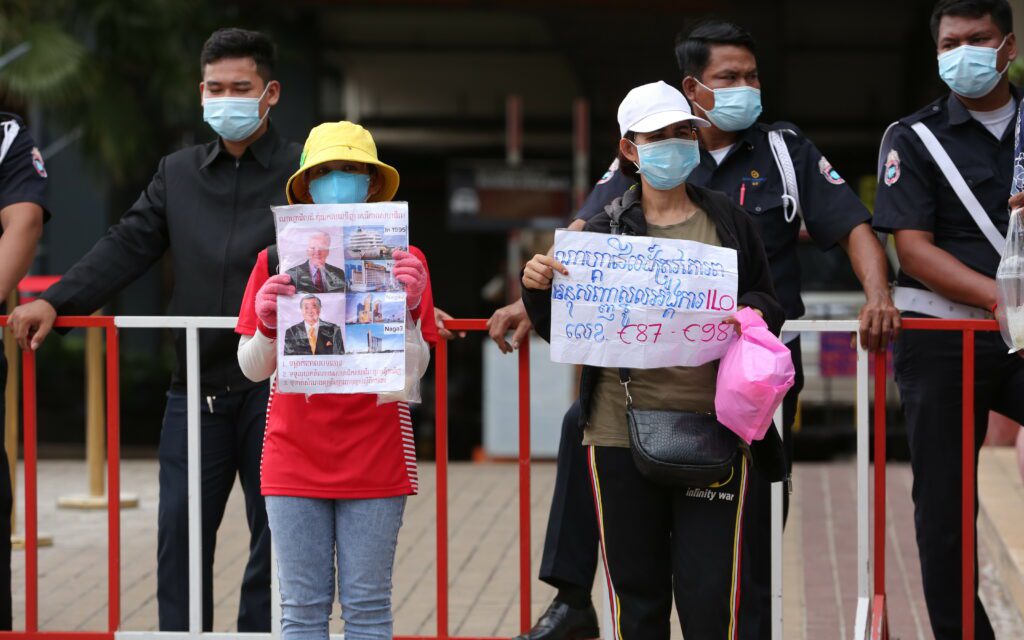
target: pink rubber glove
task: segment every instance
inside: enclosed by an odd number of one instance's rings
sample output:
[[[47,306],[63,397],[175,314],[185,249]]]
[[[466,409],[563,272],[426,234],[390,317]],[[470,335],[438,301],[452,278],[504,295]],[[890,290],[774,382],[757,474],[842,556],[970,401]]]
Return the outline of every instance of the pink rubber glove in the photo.
[[[256,313],[261,323],[268,329],[276,330],[277,322],[277,295],[291,296],[295,294],[295,287],[290,284],[292,278],[285,274],[278,274],[267,279],[256,294],[255,301]]]
[[[426,271],[421,261],[414,255],[405,251],[397,250],[393,253],[394,263],[394,268],[393,272],[395,279],[403,284],[407,295],[407,306],[411,311],[419,306],[422,295],[427,285],[427,278]]]

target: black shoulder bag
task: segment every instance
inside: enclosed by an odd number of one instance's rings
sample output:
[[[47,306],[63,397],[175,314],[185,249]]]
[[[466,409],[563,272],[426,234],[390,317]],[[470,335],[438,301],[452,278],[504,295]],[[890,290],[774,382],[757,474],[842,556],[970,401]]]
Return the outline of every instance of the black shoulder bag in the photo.
[[[669,410],[647,410],[634,408],[632,398],[629,392],[630,369],[619,369],[619,375],[626,394],[626,412],[631,452],[635,464],[643,475],[660,484],[683,486],[706,487],[726,479],[742,451],[738,437],[709,413]]]

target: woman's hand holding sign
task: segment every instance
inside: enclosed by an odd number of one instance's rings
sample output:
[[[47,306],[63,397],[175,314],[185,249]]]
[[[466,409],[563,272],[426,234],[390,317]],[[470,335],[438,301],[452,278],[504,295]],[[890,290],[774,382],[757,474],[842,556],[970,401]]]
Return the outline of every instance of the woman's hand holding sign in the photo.
[[[525,266],[522,281],[523,286],[529,289],[543,290],[550,289],[553,279],[556,270],[564,275],[569,276],[569,270],[553,257],[545,254],[536,254]]]
[[[410,310],[418,307],[427,283],[426,272],[420,260],[414,255],[405,251],[397,250],[393,252],[394,264],[394,278],[404,285],[407,296],[407,306]]]
[[[742,336],[742,329],[740,320],[734,315],[725,319],[723,322],[732,326],[737,336]],[[754,308],[753,309],[760,317],[764,318],[764,313],[760,309]],[[738,311],[748,307],[740,305]]]
[[[267,329],[276,330],[277,322],[277,295],[290,296],[295,294],[296,289],[291,283],[291,277],[285,274],[279,274],[268,278],[260,288],[255,299],[256,312],[260,321]]]

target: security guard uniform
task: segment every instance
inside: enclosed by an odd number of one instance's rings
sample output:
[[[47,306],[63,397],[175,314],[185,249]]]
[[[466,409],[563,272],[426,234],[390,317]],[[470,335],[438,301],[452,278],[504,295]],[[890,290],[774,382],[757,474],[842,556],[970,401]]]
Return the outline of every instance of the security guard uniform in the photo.
[[[45,222],[49,217],[45,196],[47,174],[43,160],[28,129],[18,116],[8,113],[0,113],[0,211],[11,205],[22,203],[35,203],[43,209]],[[3,438],[0,438],[0,630],[11,630],[12,624],[10,515],[13,501],[10,473]],[[0,417],[5,416],[4,396],[3,391],[6,387],[7,361],[0,349]],[[0,301],[0,313],[4,313],[2,308],[5,301]]]
[[[741,133],[735,144],[722,154],[719,150],[714,155],[702,148],[700,165],[686,178],[689,183],[725,193],[749,212],[759,229],[771,267],[776,294],[789,320],[801,317],[805,311],[801,296],[801,274],[797,248],[801,224],[791,201],[784,197],[786,183],[774,158],[769,140],[770,131],[781,131],[793,166],[803,221],[811,237],[822,251],[831,249],[857,226],[870,220],[870,214],[853,191],[812,142],[791,123],[781,122],[773,124],[756,123]],[[598,534],[592,506],[577,403],[565,416],[559,451],[556,483],[542,561],[540,578],[556,587],[566,583],[590,587],[596,570]],[[770,638],[770,527],[771,517],[770,484],[753,473],[751,478],[745,527],[753,527],[754,534],[743,536],[746,555],[742,566],[745,573],[744,599],[758,602],[745,608],[741,623],[741,638]],[[616,160],[599,181],[576,216],[588,220],[635,183],[619,171]],[[797,398],[803,384],[799,334],[782,336],[791,350],[796,371],[796,382],[784,400],[784,438],[788,465],[792,459],[791,431],[796,412]]]
[[[919,230],[933,233],[935,244],[975,271],[994,279],[1000,258],[940,170],[936,162],[912,126],[921,122],[933,133],[997,229],[1005,237],[1009,220],[1007,202],[1013,174],[1014,130],[1012,119],[999,139],[974,118],[952,93],[893,125],[881,154],[884,166],[876,198],[874,226],[878,231]],[[925,597],[934,634],[940,640],[961,637],[961,506],[962,334],[958,331],[904,331],[896,343],[894,364],[911,454],[916,529]],[[1024,359],[1010,354],[997,331],[975,333],[975,460],[986,433],[990,409],[1024,423]],[[934,299],[926,287],[902,271],[898,274],[896,303],[906,317],[978,317],[987,311],[955,304],[937,305],[934,314],[909,311],[908,307],[925,310]],[[993,639],[993,630],[980,600],[975,596],[976,639]],[[1016,90],[1011,87],[1015,103],[1020,100]]]

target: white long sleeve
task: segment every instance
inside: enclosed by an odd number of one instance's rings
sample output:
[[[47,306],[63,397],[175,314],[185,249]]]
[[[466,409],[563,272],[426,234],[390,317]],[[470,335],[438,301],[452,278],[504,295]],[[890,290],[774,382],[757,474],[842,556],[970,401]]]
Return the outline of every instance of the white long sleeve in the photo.
[[[241,370],[246,377],[254,382],[258,382],[268,379],[276,369],[276,340],[268,337],[257,330],[254,336],[241,336],[237,352],[237,358]]]

